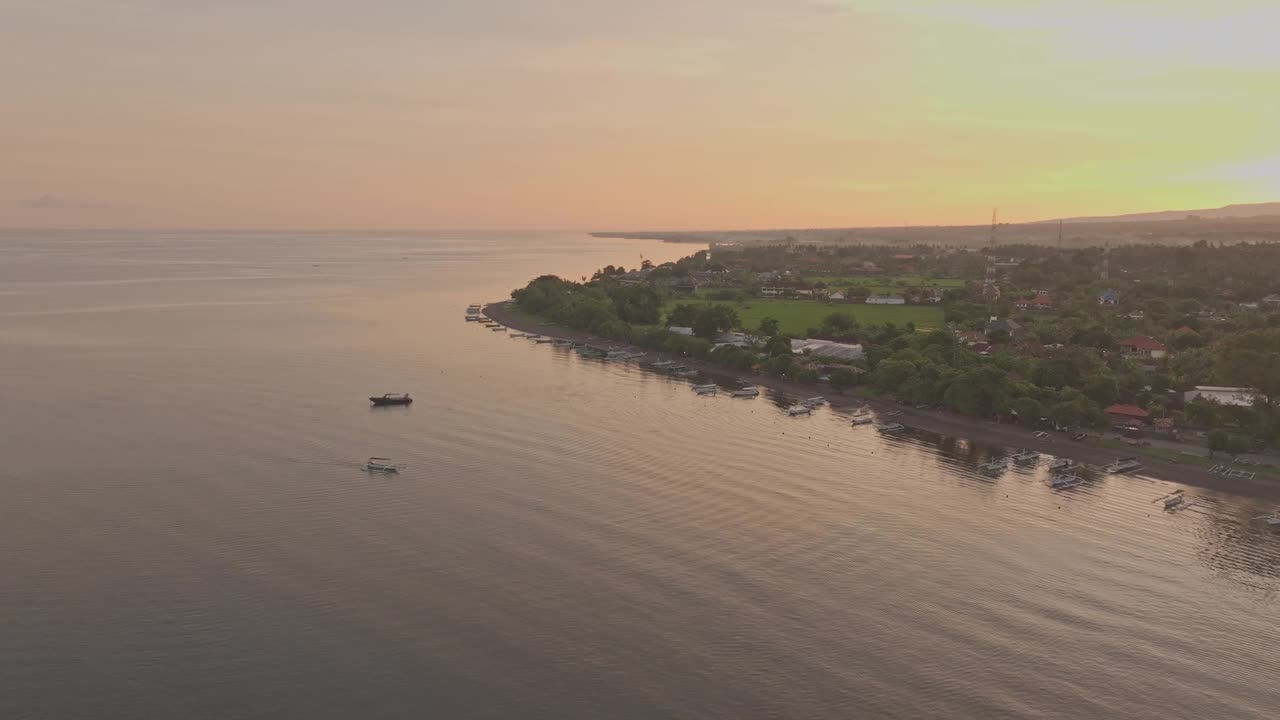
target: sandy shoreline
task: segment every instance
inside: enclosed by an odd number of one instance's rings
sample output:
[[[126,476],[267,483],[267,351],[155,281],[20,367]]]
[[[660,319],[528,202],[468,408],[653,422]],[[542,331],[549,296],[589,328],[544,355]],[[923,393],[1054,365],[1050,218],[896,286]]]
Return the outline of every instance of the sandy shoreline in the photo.
[[[1264,498],[1280,498],[1280,481],[1260,477],[1253,480],[1233,479],[1210,473],[1201,467],[1180,464],[1144,453],[1141,447],[1114,450],[1086,442],[1074,442],[1061,433],[1052,433],[1044,438],[1035,438],[1030,430],[1022,427],[978,420],[940,410],[918,409],[892,401],[868,398],[853,388],[839,395],[829,387],[782,380],[748,371],[735,371],[714,364],[677,355],[636,348],[647,353],[646,360],[676,360],[707,375],[718,378],[742,380],[802,399],[822,394],[833,408],[849,408],[869,405],[879,413],[899,412],[893,419],[912,429],[965,439],[985,445],[1014,449],[1027,448],[1048,454],[1070,458],[1079,463],[1103,466],[1122,456],[1141,456],[1145,469],[1142,474],[1196,487]],[[528,316],[512,312],[501,302],[484,307],[485,315],[507,327],[522,332],[538,333],[552,338],[585,341],[592,338],[591,334],[559,326],[543,325]],[[596,339],[602,344],[624,344]]]

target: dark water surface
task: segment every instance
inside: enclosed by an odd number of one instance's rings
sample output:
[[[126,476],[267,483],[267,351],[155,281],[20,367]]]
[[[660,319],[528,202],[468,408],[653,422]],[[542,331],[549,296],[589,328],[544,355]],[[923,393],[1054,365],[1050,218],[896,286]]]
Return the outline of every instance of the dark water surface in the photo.
[[[497,334],[461,320],[467,303],[492,300],[543,271],[576,276],[606,264],[673,259],[695,248],[557,234],[236,234],[0,232],[0,718],[1263,718],[1280,709],[1280,535],[1247,520],[1270,509],[1246,498],[1191,489],[1195,507],[1169,516],[1151,501],[1177,487],[1153,478],[1098,478],[1066,493],[1045,488],[1043,466],[984,479],[973,470],[986,451],[960,440],[925,436],[881,437],[824,408],[812,417],[786,418],[782,398],[697,398],[684,383]],[[390,455],[408,466],[400,477],[371,477],[356,468],[367,455]],[[367,395],[407,389],[419,398],[411,408],[370,409]]]

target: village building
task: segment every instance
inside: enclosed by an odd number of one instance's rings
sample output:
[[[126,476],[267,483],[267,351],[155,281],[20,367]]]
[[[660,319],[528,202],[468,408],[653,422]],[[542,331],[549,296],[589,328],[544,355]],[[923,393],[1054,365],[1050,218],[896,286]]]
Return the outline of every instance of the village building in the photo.
[[[1168,354],[1167,347],[1162,343],[1148,336],[1136,336],[1118,341],[1118,345],[1123,355],[1128,358],[1156,360],[1163,358]]]
[[[1053,301],[1047,290],[1038,290],[1034,297],[1021,299],[1014,303],[1015,307],[1020,310],[1043,311],[1049,311],[1053,309]]]
[[[1184,392],[1184,401],[1189,403],[1199,399],[1217,403],[1222,405],[1248,407],[1253,405],[1258,395],[1253,389],[1236,387],[1208,386],[1197,386],[1193,390]]]
[[[906,302],[904,297],[893,295],[870,295],[865,300],[866,304],[881,305],[902,305]]]
[[[1119,294],[1117,290],[1113,289],[1108,289],[1101,292],[1098,297],[1098,301],[1100,305],[1115,305],[1119,303]]]
[[[835,302],[842,302],[846,300],[845,294],[839,291],[835,291],[828,295],[828,300]]]
[[[786,293],[787,289],[783,287],[762,287],[759,294],[763,297],[781,297]]]
[[[818,357],[848,361],[862,360],[865,356],[862,344],[855,344],[837,343],[819,339],[792,339],[791,344],[793,354],[806,354]]]
[[[1105,412],[1115,425],[1130,426],[1144,426],[1150,416],[1149,412],[1135,405],[1117,403],[1106,408]]]

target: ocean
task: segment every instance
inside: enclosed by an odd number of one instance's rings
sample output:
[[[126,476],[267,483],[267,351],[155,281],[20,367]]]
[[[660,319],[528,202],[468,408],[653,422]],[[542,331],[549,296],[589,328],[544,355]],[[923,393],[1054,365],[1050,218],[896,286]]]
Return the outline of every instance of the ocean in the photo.
[[[965,439],[922,434],[882,436],[829,408],[788,418],[788,397],[697,397],[685,382],[493,332],[462,319],[467,304],[497,300],[538,274],[585,275],[602,266],[676,259],[697,247],[561,233],[286,233],[2,231],[0,247],[0,718],[155,718],[1268,718],[1280,707],[1280,534],[1249,520],[1272,507],[1251,497],[1186,488],[1192,507],[1167,515],[1154,500],[1181,487],[1154,477],[1102,477],[1065,492],[1046,488],[1044,465],[985,477],[974,468],[987,450]],[[400,476],[368,475],[359,464],[374,454],[405,464]],[[409,408],[371,408],[368,395],[408,391],[417,399]]]

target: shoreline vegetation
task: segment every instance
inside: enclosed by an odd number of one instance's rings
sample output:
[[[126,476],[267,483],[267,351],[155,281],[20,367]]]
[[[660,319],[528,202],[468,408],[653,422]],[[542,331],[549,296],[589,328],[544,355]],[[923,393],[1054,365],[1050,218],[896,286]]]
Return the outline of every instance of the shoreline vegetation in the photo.
[[[1280,471],[1271,455],[1257,455],[1280,439],[1280,279],[1268,269],[1280,266],[1280,243],[1214,245],[1201,241],[1188,246],[1151,245],[1067,250],[1033,245],[1001,246],[979,250],[933,245],[904,247],[796,244],[717,247],[657,266],[645,260],[634,270],[608,265],[580,283],[545,274],[512,291],[512,302],[489,305],[490,317],[511,327],[539,333],[554,325],[560,338],[639,348],[658,358],[677,360],[710,375],[736,378],[799,396],[828,395],[839,405],[869,401],[882,412],[893,411],[908,426],[1007,446],[1035,448],[1100,465],[1137,454],[1159,475],[1204,487],[1280,488]]]
[[[835,391],[828,385],[792,381],[760,374],[751,370],[736,370],[708,361],[666,351],[657,351],[623,342],[622,346],[646,351],[648,359],[677,361],[708,376],[724,380],[740,380],[800,399],[824,393],[829,405],[835,410],[850,410],[867,405],[878,413],[899,412],[893,419],[913,430],[966,439],[993,447],[1026,448],[1098,466],[1103,466],[1125,456],[1142,456],[1146,469],[1162,479],[1210,490],[1227,491],[1267,498],[1280,497],[1280,479],[1260,474],[1251,481],[1208,473],[1208,466],[1189,457],[1175,461],[1152,452],[1152,448],[1124,446],[1116,449],[1111,442],[1091,438],[1083,442],[1072,441],[1060,432],[1036,439],[1030,430],[1015,425],[979,420],[939,410],[919,409],[854,388]],[[543,317],[523,311],[513,301],[498,301],[485,306],[484,315],[514,331],[540,334],[550,338],[581,342],[604,341],[591,333],[561,326]]]

